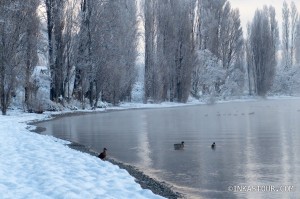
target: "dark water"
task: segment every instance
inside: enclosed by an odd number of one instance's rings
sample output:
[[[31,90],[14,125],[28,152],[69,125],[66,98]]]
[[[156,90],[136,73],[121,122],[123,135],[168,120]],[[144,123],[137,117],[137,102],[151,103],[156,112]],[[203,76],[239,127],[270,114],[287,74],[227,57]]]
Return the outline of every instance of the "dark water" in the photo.
[[[185,193],[187,198],[298,198],[300,193],[300,100],[267,100],[269,101],[224,103],[210,106],[204,105],[173,108],[132,110],[67,117],[61,118],[46,122],[39,123],[38,126],[48,128],[42,133],[81,143],[99,152],[104,147],[108,148],[109,156],[138,167],[146,173],[175,186],[176,190]],[[172,144],[185,141],[185,150],[175,151]],[[210,146],[215,141],[217,146],[213,151]]]

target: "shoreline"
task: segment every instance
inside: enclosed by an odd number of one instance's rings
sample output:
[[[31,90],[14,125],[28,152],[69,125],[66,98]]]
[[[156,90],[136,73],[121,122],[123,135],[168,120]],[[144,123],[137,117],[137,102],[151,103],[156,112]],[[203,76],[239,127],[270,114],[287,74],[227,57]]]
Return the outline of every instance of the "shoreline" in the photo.
[[[117,166],[121,169],[125,169],[131,176],[135,178],[135,182],[139,184],[143,189],[150,189],[153,193],[169,199],[174,199],[185,198],[183,194],[175,191],[172,188],[172,186],[164,182],[161,182],[145,174],[137,168],[131,165],[123,163],[112,158],[108,158],[105,160]],[[29,131],[39,134],[45,130],[45,129],[34,125],[40,122],[53,120],[65,117],[75,116],[89,114],[95,114],[112,112],[117,111],[129,110],[142,109],[140,108],[132,108],[127,109],[112,109],[104,111],[100,110],[86,111],[76,111],[72,112],[58,113],[50,114],[49,118],[42,120],[35,121],[31,121],[26,124],[31,125],[37,127],[34,129],[32,129]],[[70,144],[64,144],[72,149],[88,154],[92,156],[98,156],[98,153],[79,143],[76,143],[69,140],[64,140],[70,142]],[[172,107],[160,107],[163,108],[174,108]],[[60,139],[62,138],[57,138]]]
[[[171,186],[163,182],[161,182],[145,174],[134,166],[123,163],[111,158],[108,158],[105,160],[111,163],[120,167],[120,169],[125,169],[129,174],[135,178],[136,183],[140,184],[140,186],[144,189],[148,189],[152,191],[153,193],[164,197],[169,199],[173,199],[184,198],[183,194],[178,192],[173,191]],[[66,145],[72,149],[85,153],[87,153],[93,156],[98,156],[98,153],[95,152],[91,150],[85,146],[78,143],[70,142],[72,143]]]

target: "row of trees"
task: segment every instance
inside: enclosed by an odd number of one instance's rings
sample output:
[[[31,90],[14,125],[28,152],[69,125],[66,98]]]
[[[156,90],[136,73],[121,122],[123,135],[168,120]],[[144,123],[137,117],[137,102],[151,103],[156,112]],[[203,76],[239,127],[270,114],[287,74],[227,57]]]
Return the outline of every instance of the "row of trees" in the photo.
[[[247,84],[250,94],[265,95],[272,89],[279,92],[296,79],[299,70],[296,66],[300,61],[300,24],[295,4],[283,4],[282,60],[278,63],[279,36],[275,10],[272,6],[257,10],[254,17],[247,30],[247,37],[243,39],[239,10],[233,9],[228,0],[145,0],[140,10],[136,0],[70,0],[66,1],[56,0],[1,0],[0,5],[0,96],[2,113],[5,114],[12,98],[18,90],[22,90],[27,111],[36,109],[39,85],[32,76],[41,54],[46,54],[51,80],[49,100],[63,104],[72,99],[78,99],[84,108],[86,98],[92,108],[101,100],[116,104],[124,100],[130,100],[133,87],[136,80],[136,62],[139,46],[139,27],[144,29],[143,39],[145,45],[144,102],[176,101],[185,103],[190,95],[199,98],[203,96],[229,96],[242,94]],[[45,10],[45,24],[41,23],[40,10]],[[44,47],[45,39],[47,52],[43,52]],[[275,66],[282,66],[282,71]],[[143,25],[137,20],[142,19]]]
[[[230,3],[225,0],[215,0],[211,1],[207,0],[199,0],[197,3],[197,9],[198,13],[196,16],[197,25],[196,30],[197,39],[196,54],[197,56],[194,70],[192,74],[192,93],[195,97],[199,97],[201,95],[237,95],[241,94],[244,83],[244,56],[243,45],[244,41],[243,36],[243,32],[241,26],[239,10],[237,9],[232,9]]]
[[[282,46],[282,58],[281,63],[279,63],[280,67],[277,70],[275,77],[275,79],[272,90],[273,93],[278,93],[278,92],[290,95],[294,93],[299,93],[300,91],[300,31],[300,24],[299,15],[295,3],[293,2],[289,5],[284,1],[282,9]]]
[[[95,106],[100,99],[116,104],[121,100],[129,98],[135,76],[134,69],[135,69],[137,30],[136,21],[136,2],[132,0],[125,1],[121,0],[110,1],[98,0],[66,1],[55,0],[46,0],[47,18],[49,49],[49,63],[51,74],[51,90],[50,99],[56,101],[60,99],[70,99],[72,95],[84,103],[84,99],[88,97],[91,106]]]
[[[163,101],[167,100],[174,101],[185,102],[189,95],[189,90],[191,82],[191,73],[193,65],[195,45],[194,32],[194,1],[173,1],[165,0],[161,1],[153,0],[145,1],[145,55],[145,100]]]
[[[296,42],[298,38],[298,43],[299,41],[297,33],[299,27],[298,14],[297,8],[294,2],[291,3],[290,8],[288,5],[284,0],[282,11],[282,20],[283,18],[282,27],[282,56],[283,56],[282,60],[282,64],[285,69],[287,69],[294,65],[296,61],[296,58],[298,59],[297,61],[299,61],[300,57],[298,56],[294,56],[296,55],[296,49],[298,54],[299,55],[300,48],[296,48],[296,43]]]
[[[263,10],[257,10],[255,14],[254,18],[252,22],[248,27],[248,35],[246,49],[247,56],[248,76],[250,92],[252,91],[256,94],[263,96],[268,92],[272,85],[275,72],[275,68],[277,64],[277,60],[276,55],[279,43],[279,37],[278,24],[275,17],[276,16],[274,7],[271,6],[269,7],[264,6]]]
[[[295,85],[298,71],[294,66],[298,63],[300,48],[300,23],[298,17],[298,12],[294,2],[289,7],[285,1],[282,10],[283,25],[282,44],[280,49],[280,40],[275,8],[271,6],[256,11],[253,21],[248,24],[247,37],[243,39],[243,33],[238,9],[232,9],[230,3],[225,0],[215,0],[157,1],[153,0],[145,2],[145,41],[146,45],[145,74],[145,101],[150,99],[155,101],[174,100],[181,102],[185,102],[190,93],[197,98],[204,95],[223,97],[242,94],[246,83],[250,94],[265,96],[270,90],[277,92],[285,92],[287,85]],[[278,66],[279,48],[282,58]],[[181,40],[186,48],[182,53]],[[284,71],[280,68],[290,69],[289,73]],[[276,82],[274,87],[274,78]],[[281,81],[285,79],[290,81]]]
[[[221,93],[221,90],[232,93],[231,89],[233,81],[240,89],[243,85],[242,81],[236,79],[235,74],[243,72],[242,56],[243,52],[243,34],[240,21],[238,9],[232,9],[230,3],[225,0],[187,0],[181,1],[177,0],[173,1],[167,0],[159,1],[155,0],[145,1],[145,64],[145,100],[163,101],[168,100],[173,101],[186,102],[191,92],[196,98],[202,94]]]
[[[24,101],[26,105],[31,106],[31,100],[36,89],[34,85],[30,80],[33,69],[37,64],[38,60],[38,49],[37,45],[39,30],[39,19],[36,14],[37,7],[39,6],[39,0],[29,0],[25,2],[20,0],[1,0],[0,5],[0,101],[1,111],[5,116],[8,106],[10,105],[11,97],[15,95],[17,85],[22,85],[24,92]]]
[[[25,109],[32,111],[39,111],[44,108],[51,109],[49,100],[48,107],[40,107],[39,98],[36,94],[39,87],[38,77],[33,77],[34,71],[42,54],[46,54],[47,61],[49,68],[51,82],[49,96],[50,100],[62,103],[73,98],[80,100],[85,107],[85,98],[89,98],[90,106],[95,106],[100,99],[115,104],[123,100],[130,100],[131,90],[135,80],[135,62],[137,54],[137,9],[135,0],[118,0],[112,1],[100,0],[70,0],[66,1],[56,0],[31,0],[27,1],[15,0],[2,0],[0,5],[0,92],[2,113],[5,114],[10,103],[17,91],[23,91]],[[45,35],[46,29],[47,52],[43,52]],[[44,16],[45,24],[41,23]]]

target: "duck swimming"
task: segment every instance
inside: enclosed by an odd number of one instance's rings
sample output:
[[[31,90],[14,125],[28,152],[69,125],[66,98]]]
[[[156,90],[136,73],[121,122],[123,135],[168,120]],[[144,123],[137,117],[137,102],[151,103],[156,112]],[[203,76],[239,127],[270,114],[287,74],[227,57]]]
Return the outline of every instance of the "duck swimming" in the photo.
[[[213,144],[211,146],[212,149],[215,149],[216,145],[214,141]]]
[[[174,144],[174,149],[177,150],[182,150],[184,147],[184,141],[183,141],[180,143]]]

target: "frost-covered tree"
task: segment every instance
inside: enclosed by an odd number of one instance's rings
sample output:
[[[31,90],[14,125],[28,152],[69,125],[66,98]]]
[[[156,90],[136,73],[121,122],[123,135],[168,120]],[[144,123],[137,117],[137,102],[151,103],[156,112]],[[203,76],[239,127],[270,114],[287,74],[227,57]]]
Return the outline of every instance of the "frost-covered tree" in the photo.
[[[136,3],[134,0],[123,1],[119,0],[113,1],[105,1],[83,0],[81,6],[81,21],[79,35],[79,44],[78,57],[76,67],[76,76],[75,91],[78,97],[83,101],[85,97],[89,97],[90,106],[97,106],[98,100],[103,100],[117,105],[122,100],[130,100],[131,92],[135,76],[135,66],[137,43],[137,26]]]
[[[191,75],[195,58],[195,50],[196,50],[193,37],[194,35],[194,21],[193,23],[194,17],[194,1],[189,1],[185,3],[180,1],[179,0],[178,7],[178,12],[180,13],[177,19],[179,23],[179,26],[177,30],[177,50],[176,54],[175,61],[177,67],[176,72],[178,75],[176,82],[175,93],[176,93],[175,98],[180,102],[186,102],[190,93],[191,81]]]
[[[26,2],[22,2],[22,10],[27,13],[24,17],[25,23],[19,25],[24,27],[24,37],[22,37],[22,49],[25,65],[25,72],[22,74],[24,75],[22,79],[24,79],[23,85],[24,87],[24,102],[28,110],[32,109],[35,103],[34,94],[36,89],[36,85],[31,81],[31,77],[32,73],[38,62],[38,42],[39,28],[40,20],[37,15],[37,9],[39,5],[39,0],[30,0]]]
[[[298,13],[297,8],[294,2],[292,1],[289,7],[285,0],[284,0],[282,11],[282,59],[282,63],[283,67],[287,70],[291,68],[295,63],[296,59],[295,58],[295,53],[297,46],[296,47],[297,33]]]
[[[49,60],[49,65],[51,76],[51,84],[50,99],[56,101],[62,97],[64,97],[64,80],[63,73],[64,55],[64,51],[63,32],[65,24],[65,9],[66,1],[54,0],[45,0],[46,11],[47,15],[47,28],[48,38]]]
[[[300,72],[299,67],[294,67],[289,70],[285,70],[284,68],[280,68],[278,72],[276,73],[273,86],[272,87],[271,93],[274,94],[281,94],[288,95],[299,94],[300,92]]]
[[[219,57],[216,56],[208,50],[207,49],[205,50],[199,50],[197,53],[197,58],[195,63],[195,67],[192,74],[192,83],[191,92],[194,97],[198,98],[202,95],[205,95],[216,94],[218,91],[220,82],[224,80],[226,75],[226,71],[222,66],[222,61],[217,58]]]
[[[157,8],[157,1],[151,0],[149,0],[144,2],[144,17],[145,39],[145,79],[144,77],[145,85],[145,95],[144,100],[146,103],[149,99],[153,98],[157,100],[159,97],[157,85],[155,85],[156,82],[160,82],[158,80],[158,71],[156,68],[157,64],[155,62],[154,51],[155,53],[155,38],[157,33],[155,23],[158,23],[156,22]]]
[[[22,33],[18,26],[18,22],[20,22],[23,20],[17,15],[17,11],[15,8],[14,4],[8,0],[0,1],[0,102],[1,110],[3,115],[6,115],[7,109],[10,103],[11,98],[15,88],[17,79],[16,76],[19,72],[18,63],[16,63],[17,57],[17,53],[19,46],[20,37]]]
[[[298,16],[298,11],[296,6],[293,0],[291,3],[291,37],[290,54],[290,61],[292,66],[294,65],[295,61],[295,57],[296,41],[297,37],[299,37],[300,35],[300,31],[298,36],[297,30]]]
[[[92,40],[91,42],[92,28],[91,19],[93,10],[97,8],[99,9],[103,8],[100,6],[98,7],[95,5],[96,1],[92,0],[81,0],[80,5],[80,18],[78,38],[78,48],[76,56],[75,82],[74,89],[74,94],[75,98],[81,101],[84,108],[85,106],[84,101],[85,97],[89,97],[90,104],[92,107],[93,99],[94,83],[95,79],[93,71],[91,57],[92,49],[91,51]],[[99,1],[99,4],[103,2]],[[86,92],[89,94],[86,96]]]
[[[256,10],[253,20],[249,29],[247,55],[251,70],[252,73],[250,77],[253,79],[253,89],[256,94],[263,96],[268,92],[272,84],[274,78],[275,72],[275,68],[277,63],[276,56],[277,48],[279,40],[278,35],[278,27],[277,22],[275,18],[275,10],[273,6],[267,7],[265,6],[263,10]]]
[[[289,54],[290,48],[290,11],[287,3],[284,0],[282,11],[282,49],[282,62],[284,66],[285,70],[286,69],[290,67],[290,58]]]
[[[130,100],[132,87],[135,81],[136,72],[135,67],[137,43],[137,25],[136,6],[135,1],[125,1],[120,0],[116,1],[110,1],[103,4],[103,11],[99,15],[102,20],[97,24],[99,34],[92,34],[92,49],[98,49],[98,52],[92,52],[92,59],[94,64],[96,64],[96,103],[101,95],[102,100],[117,104],[121,101],[126,100]],[[96,17],[94,22],[96,23]]]
[[[226,75],[224,84],[221,85],[220,89],[220,95],[224,98],[232,96],[239,96],[243,94],[245,83],[245,57],[244,53],[245,51],[246,50],[242,49],[241,50],[233,65],[226,71]]]
[[[79,43],[78,40],[78,34],[80,18],[80,15],[76,14],[78,13],[80,8],[79,5],[79,0],[74,0],[70,1],[66,1],[66,8],[64,16],[64,24],[63,37],[62,42],[64,43],[63,56],[62,54],[63,60],[63,84],[64,96],[68,101],[71,99],[74,87],[75,75],[75,67],[77,59],[78,54],[77,53]]]
[[[237,60],[240,56],[241,51],[242,53],[243,43],[243,33],[241,25],[240,18],[239,10],[237,9],[232,10],[230,4],[228,1],[223,9],[223,10],[220,29],[220,42],[219,51],[220,57],[222,61],[223,66],[225,69],[229,69]]]
[[[195,46],[194,39],[194,9],[195,1],[188,0],[180,1],[179,0],[173,1],[166,0],[162,1],[152,0],[154,1],[145,1],[144,11],[145,9],[145,95],[145,101],[152,99],[156,101],[168,100],[173,101],[185,102],[188,97],[191,84],[191,72],[193,67]]]
[[[217,57],[221,62],[223,67],[226,71],[226,76],[218,83],[216,91],[220,93],[222,91],[221,87],[227,90],[226,93],[233,93],[228,91],[230,85],[238,85],[243,86],[243,84],[231,82],[237,80],[237,74],[242,75],[239,79],[244,80],[243,67],[243,46],[243,34],[240,20],[239,9],[232,9],[230,3],[225,0],[207,1],[209,0],[199,0],[197,6],[199,11],[196,17],[198,17],[198,30],[197,34],[198,36],[197,40],[199,44],[198,48],[204,50],[202,49],[207,49]],[[241,90],[242,88],[237,89],[235,86],[236,90]],[[235,75],[231,74],[237,72]],[[226,86],[224,87],[224,83]]]
[[[25,100],[28,100],[29,86],[29,77],[31,72],[37,61],[37,50],[35,40],[37,36],[37,29],[38,23],[36,10],[37,6],[37,1],[32,0],[30,5],[26,4],[22,1],[14,0],[15,1],[6,0],[0,1],[0,99],[1,103],[0,103],[2,114],[5,115],[10,104],[12,98],[15,94],[17,86],[20,83],[25,84],[25,94],[26,92]]]
[[[200,0],[198,1],[199,13],[199,25],[200,49],[207,49],[211,52],[218,57],[220,57],[219,50],[219,48],[221,40],[220,36],[221,32],[220,29],[222,21],[223,20],[227,20],[222,18],[222,15],[228,17],[229,16],[223,12],[229,12],[228,7],[224,10],[223,10],[227,1],[225,0]]]
[[[300,21],[299,19],[296,26],[296,30],[295,45],[295,58],[296,64],[298,64],[299,66],[300,62]]]
[[[298,74],[297,70],[299,70],[297,66],[297,62],[298,58],[297,59],[298,47],[297,40],[299,39],[298,32],[298,12],[296,6],[294,2],[291,2],[290,9],[285,1],[283,4],[283,32],[282,37],[283,35],[282,42],[282,62],[280,67],[278,67],[278,71],[275,77],[275,81],[272,90],[273,94],[275,92],[279,93],[290,94],[298,93],[298,88],[297,90],[294,84],[298,81],[294,78],[298,78]]]

